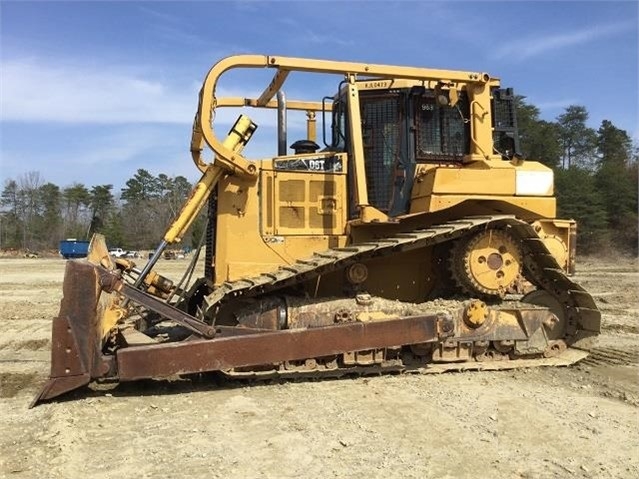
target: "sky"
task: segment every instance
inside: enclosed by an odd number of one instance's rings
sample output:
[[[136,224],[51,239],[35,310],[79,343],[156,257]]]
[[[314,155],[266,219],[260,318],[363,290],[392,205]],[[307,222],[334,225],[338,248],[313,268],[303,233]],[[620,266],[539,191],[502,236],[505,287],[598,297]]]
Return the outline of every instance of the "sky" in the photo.
[[[58,186],[113,184],[115,194],[140,167],[154,174],[183,175],[192,182],[200,178],[188,151],[201,81],[214,63],[232,54],[264,54],[488,72],[540,109],[542,119],[553,120],[569,105],[584,105],[590,114],[589,125],[596,129],[605,118],[639,141],[638,56],[638,1],[445,1],[272,1],[130,2],[101,1],[33,2],[0,0],[0,185],[33,170]],[[275,112],[255,112],[247,112],[259,126],[246,152],[250,158],[266,157],[276,153]],[[244,77],[233,72],[220,80],[219,93],[248,97],[260,95],[273,71],[250,70]],[[284,88],[289,99],[318,99],[336,92],[340,78],[291,77]],[[289,144],[305,136],[303,119],[289,116]],[[216,130],[222,138],[239,112],[225,112],[217,117]]]

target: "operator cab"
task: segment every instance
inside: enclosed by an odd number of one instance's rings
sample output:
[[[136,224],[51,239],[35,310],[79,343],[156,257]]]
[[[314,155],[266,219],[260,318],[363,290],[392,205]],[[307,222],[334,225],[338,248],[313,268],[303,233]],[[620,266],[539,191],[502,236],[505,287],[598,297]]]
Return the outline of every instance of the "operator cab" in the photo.
[[[459,167],[468,160],[471,150],[471,136],[470,103],[466,91],[449,90],[445,86],[427,89],[420,83],[404,80],[358,81],[361,124],[365,169],[369,201],[372,206],[392,217],[408,213],[416,165],[426,163],[441,167]],[[503,159],[510,160],[518,153],[514,96],[511,89],[496,89],[492,90],[493,130],[494,149]],[[353,157],[352,145],[348,136],[348,112],[344,88],[340,88],[340,93],[333,99],[332,136],[330,144],[324,139],[327,148],[348,152],[351,162]],[[357,216],[355,209],[351,208],[351,217]]]

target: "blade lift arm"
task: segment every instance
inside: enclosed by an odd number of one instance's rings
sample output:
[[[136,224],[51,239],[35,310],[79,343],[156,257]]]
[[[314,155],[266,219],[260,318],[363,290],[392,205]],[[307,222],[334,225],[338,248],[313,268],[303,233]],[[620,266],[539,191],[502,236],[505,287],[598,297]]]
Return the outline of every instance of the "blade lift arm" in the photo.
[[[218,162],[217,157],[215,162],[208,165],[202,176],[193,189],[188,199],[183,206],[179,214],[167,230],[162,241],[136,279],[133,286],[139,288],[168,245],[180,242],[183,236],[200,212],[219,180],[224,176],[232,172],[227,169],[223,163]],[[223,143],[226,148],[239,154],[255,132],[257,126],[248,116],[241,115],[231,129]]]

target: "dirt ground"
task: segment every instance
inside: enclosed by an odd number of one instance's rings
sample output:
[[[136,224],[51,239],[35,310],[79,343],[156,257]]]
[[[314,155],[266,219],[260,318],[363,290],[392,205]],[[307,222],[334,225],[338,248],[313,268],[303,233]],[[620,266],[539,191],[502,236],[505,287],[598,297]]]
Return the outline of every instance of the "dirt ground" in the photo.
[[[57,313],[64,267],[62,259],[0,259],[0,477],[23,478],[323,477],[498,478],[639,477],[639,272],[637,260],[581,258],[576,279],[592,293],[603,313],[603,330],[592,356],[572,367],[489,372],[467,372],[436,375],[405,375],[248,386],[244,383],[216,384],[209,382],[150,382],[122,385],[114,389],[82,390],[61,401],[28,409],[28,405],[49,372],[50,320]],[[176,278],[186,261],[163,261],[160,269]]]

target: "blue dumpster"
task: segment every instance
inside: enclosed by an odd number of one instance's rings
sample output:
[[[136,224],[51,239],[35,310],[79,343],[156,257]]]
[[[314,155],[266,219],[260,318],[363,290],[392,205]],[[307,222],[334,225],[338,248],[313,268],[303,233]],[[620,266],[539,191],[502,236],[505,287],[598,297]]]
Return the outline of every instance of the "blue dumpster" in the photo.
[[[88,252],[89,245],[89,241],[70,239],[60,241],[59,247],[59,251],[61,256],[66,259],[75,258],[82,258],[87,256]]]

